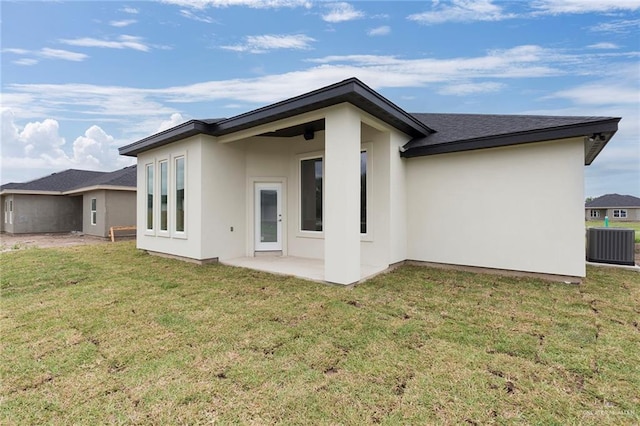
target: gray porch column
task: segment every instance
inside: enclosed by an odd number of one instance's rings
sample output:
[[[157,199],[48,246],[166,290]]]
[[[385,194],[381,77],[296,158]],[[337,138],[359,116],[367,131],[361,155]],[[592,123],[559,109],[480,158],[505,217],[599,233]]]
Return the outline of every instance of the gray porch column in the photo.
[[[330,110],[325,117],[325,132],[324,215],[324,272],[326,281],[342,284],[349,284],[359,281],[360,277],[360,157],[361,135],[361,119],[357,109],[349,104],[343,104]]]

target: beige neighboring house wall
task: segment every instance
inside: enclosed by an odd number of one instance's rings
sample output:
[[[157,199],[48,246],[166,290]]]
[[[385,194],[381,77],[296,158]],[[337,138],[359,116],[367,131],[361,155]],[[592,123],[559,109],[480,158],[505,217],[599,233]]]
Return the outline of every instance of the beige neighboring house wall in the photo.
[[[412,260],[574,276],[585,276],[583,208],[583,154],[584,144],[582,139],[573,139],[416,158],[408,163],[408,257]],[[549,206],[553,206],[554,213],[552,218],[547,214]],[[482,221],[475,220],[481,213]]]
[[[636,207],[618,207],[614,208],[585,208],[585,220],[590,221],[604,221],[606,215],[610,221],[623,222],[629,222],[640,221],[640,208]],[[615,217],[614,210],[621,210],[626,210],[627,216],[626,218]],[[597,212],[595,217],[592,216],[592,212]]]
[[[82,230],[82,197],[70,197],[59,195],[37,194],[15,194],[2,195],[2,206],[3,210],[2,225],[2,232],[19,234],[30,233],[62,233]],[[7,213],[6,220],[4,211],[5,205],[5,200],[11,203],[13,211]]]
[[[83,202],[83,233],[93,236],[105,238],[109,237],[109,231],[112,226],[136,226],[136,190],[93,190],[82,194]],[[96,199],[96,207],[95,224],[92,223],[92,199]]]

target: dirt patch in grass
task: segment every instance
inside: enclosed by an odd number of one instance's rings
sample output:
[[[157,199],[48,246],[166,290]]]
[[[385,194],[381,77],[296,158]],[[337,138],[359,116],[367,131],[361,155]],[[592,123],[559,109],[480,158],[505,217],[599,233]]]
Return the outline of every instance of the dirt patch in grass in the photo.
[[[0,300],[0,424],[201,424],[205,423],[238,424],[635,424],[640,422],[640,324],[640,279],[636,271],[590,266],[584,284],[575,285],[410,266],[405,266],[350,289],[321,285],[292,278],[219,265],[194,266],[184,262],[145,255],[130,242],[1,253]]]
[[[105,243],[109,240],[85,235],[81,233],[73,232],[72,233],[52,234],[8,234],[4,233],[0,234],[0,252],[5,252],[31,248],[42,248],[65,247],[81,245],[92,245]]]

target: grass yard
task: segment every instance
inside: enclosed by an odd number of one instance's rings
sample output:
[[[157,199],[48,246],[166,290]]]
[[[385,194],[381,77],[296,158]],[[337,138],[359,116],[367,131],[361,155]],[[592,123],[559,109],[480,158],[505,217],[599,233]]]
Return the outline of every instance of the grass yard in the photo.
[[[635,230],[635,243],[640,243],[640,222],[615,222],[609,221],[609,227],[618,228],[626,228]],[[592,221],[591,220],[585,222],[587,228],[594,227],[604,227],[604,220]]]
[[[638,424],[640,418],[640,273],[604,267],[588,268],[588,279],[580,286],[406,266],[350,289],[307,282],[291,278],[218,265],[199,266],[137,252],[132,241],[112,244],[54,249],[30,249],[0,254],[2,266],[0,312],[1,424],[200,424],[207,423],[268,424],[508,424]]]

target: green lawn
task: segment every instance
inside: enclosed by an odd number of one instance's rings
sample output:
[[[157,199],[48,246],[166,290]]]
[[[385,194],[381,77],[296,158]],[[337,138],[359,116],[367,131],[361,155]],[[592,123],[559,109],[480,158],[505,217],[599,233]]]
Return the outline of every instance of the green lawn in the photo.
[[[603,267],[588,268],[588,278],[581,286],[406,266],[350,289],[218,265],[201,266],[150,256],[135,250],[133,242],[121,243],[59,249],[29,249],[1,254],[0,347],[0,424],[199,424],[206,423],[271,424],[508,424],[632,424],[640,422],[640,276],[637,272]]]
[[[626,228],[635,230],[635,242],[640,244],[640,222],[613,222],[609,221],[609,227],[618,228]],[[585,221],[587,228],[592,227],[604,227],[604,220],[592,221]]]

